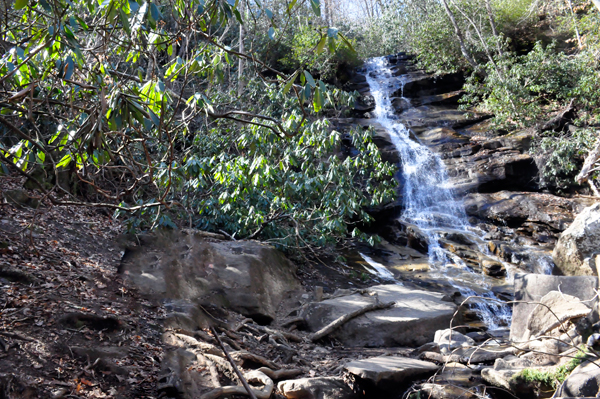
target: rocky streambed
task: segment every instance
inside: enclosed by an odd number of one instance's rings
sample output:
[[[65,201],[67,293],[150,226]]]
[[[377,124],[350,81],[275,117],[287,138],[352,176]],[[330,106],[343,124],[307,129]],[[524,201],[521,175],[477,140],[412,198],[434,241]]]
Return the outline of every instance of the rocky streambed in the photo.
[[[498,137],[489,134],[489,116],[457,110],[463,81],[459,75],[435,77],[416,70],[409,55],[400,54],[386,59],[385,83],[390,90],[388,116],[382,122],[368,78],[369,69],[358,71],[349,87],[362,93],[353,118],[336,120],[338,130],[359,126],[375,128],[375,139],[385,157],[406,170],[406,156],[425,155],[446,197],[429,200],[428,210],[411,208],[410,198],[418,191],[404,172],[399,175],[400,201],[371,211],[376,219],[374,229],[385,238],[377,248],[358,247],[347,255],[349,271],[365,276],[362,283],[338,275],[300,270],[273,247],[252,241],[231,241],[228,237],[190,230],[162,232],[129,241],[119,269],[127,282],[165,310],[163,341],[168,345],[158,386],[161,397],[206,398],[247,395],[243,383],[248,383],[258,399],[274,397],[329,399],[371,398],[548,397],[554,394],[565,397],[597,396],[600,385],[600,369],[594,347],[599,339],[596,257],[596,222],[600,213],[591,197],[563,198],[540,192],[536,160],[528,152],[534,131],[515,132]],[[411,154],[399,150],[396,123],[406,127],[406,142],[420,145]],[[550,275],[570,268],[581,276]]]

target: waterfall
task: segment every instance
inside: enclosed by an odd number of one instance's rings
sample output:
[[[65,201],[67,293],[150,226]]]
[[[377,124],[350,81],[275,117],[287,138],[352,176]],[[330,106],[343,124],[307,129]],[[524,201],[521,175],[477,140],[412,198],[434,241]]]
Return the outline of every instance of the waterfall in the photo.
[[[455,288],[464,296],[478,295],[457,276],[453,277],[448,276],[448,266],[458,267],[469,273],[473,273],[460,258],[443,248],[440,244],[442,231],[456,230],[466,235],[474,235],[462,203],[455,198],[445,167],[440,157],[426,146],[413,139],[408,128],[399,122],[395,114],[391,95],[400,89],[403,97],[405,77],[394,77],[385,57],[368,60],[366,78],[375,101],[374,118],[388,133],[400,156],[403,190],[404,211],[400,217],[403,223],[415,226],[426,238],[428,245],[428,255],[432,273],[444,274]],[[498,322],[510,322],[510,308],[494,302],[481,301],[474,304],[482,320],[492,329],[498,326]],[[482,277],[476,277],[478,286],[485,289],[491,288]],[[483,295],[494,300],[494,294],[490,291]],[[481,241],[480,237],[475,237],[476,241]]]

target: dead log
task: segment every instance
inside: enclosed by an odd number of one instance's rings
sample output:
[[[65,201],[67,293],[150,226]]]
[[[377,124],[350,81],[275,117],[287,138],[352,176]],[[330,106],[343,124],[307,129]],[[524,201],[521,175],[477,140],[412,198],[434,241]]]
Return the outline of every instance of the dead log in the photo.
[[[340,317],[312,335],[311,335],[310,339],[314,342],[319,340],[330,334],[352,319],[357,317],[363,314],[371,311],[384,309],[392,307],[396,302],[390,302],[388,303],[377,303],[371,304],[352,312],[347,314]]]
[[[563,130],[568,123],[573,121],[576,117],[576,108],[574,104],[575,99],[572,99],[568,106],[556,115],[556,116],[545,123],[539,128],[541,132],[549,131],[553,131],[558,132]]]
[[[590,179],[590,177],[594,172],[600,169],[594,165],[600,160],[600,139],[597,139],[596,144],[594,148],[587,156],[585,160],[581,171],[576,177],[577,183],[582,184],[587,181],[596,196],[600,196],[598,190]]]

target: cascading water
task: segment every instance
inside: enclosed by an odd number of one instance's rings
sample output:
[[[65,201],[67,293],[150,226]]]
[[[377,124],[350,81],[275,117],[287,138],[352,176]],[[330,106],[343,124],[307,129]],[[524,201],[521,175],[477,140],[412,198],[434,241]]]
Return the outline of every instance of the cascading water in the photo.
[[[415,226],[426,238],[428,244],[429,260],[432,272],[446,274],[449,265],[470,271],[462,260],[443,248],[440,244],[442,230],[457,230],[466,235],[473,235],[462,203],[455,199],[444,164],[439,156],[420,143],[412,139],[409,130],[396,119],[391,94],[404,87],[403,78],[394,77],[386,59],[383,57],[370,60],[367,64],[367,73],[366,78],[375,101],[374,119],[387,131],[400,156],[403,181],[403,192],[404,210],[400,218],[404,223]],[[511,317],[510,308],[491,302],[479,302],[475,304],[481,319],[493,330],[500,323],[507,324]],[[476,295],[475,291],[462,282],[458,276],[448,281],[465,296]],[[483,288],[490,288],[482,279],[477,284]],[[496,297],[490,292],[483,295],[492,299]]]

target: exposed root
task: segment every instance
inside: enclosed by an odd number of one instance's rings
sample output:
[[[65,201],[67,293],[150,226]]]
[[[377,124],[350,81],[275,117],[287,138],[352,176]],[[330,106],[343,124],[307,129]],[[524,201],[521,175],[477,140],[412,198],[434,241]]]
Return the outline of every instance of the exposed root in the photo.
[[[258,370],[254,370],[245,374],[245,377],[248,382],[263,384],[263,389],[251,389],[252,393],[256,396],[257,399],[269,399],[274,389],[274,385],[273,380],[264,373]],[[245,388],[242,386],[227,386],[225,387],[217,388],[202,395],[199,399],[217,399],[223,396],[230,395],[249,395]]]

